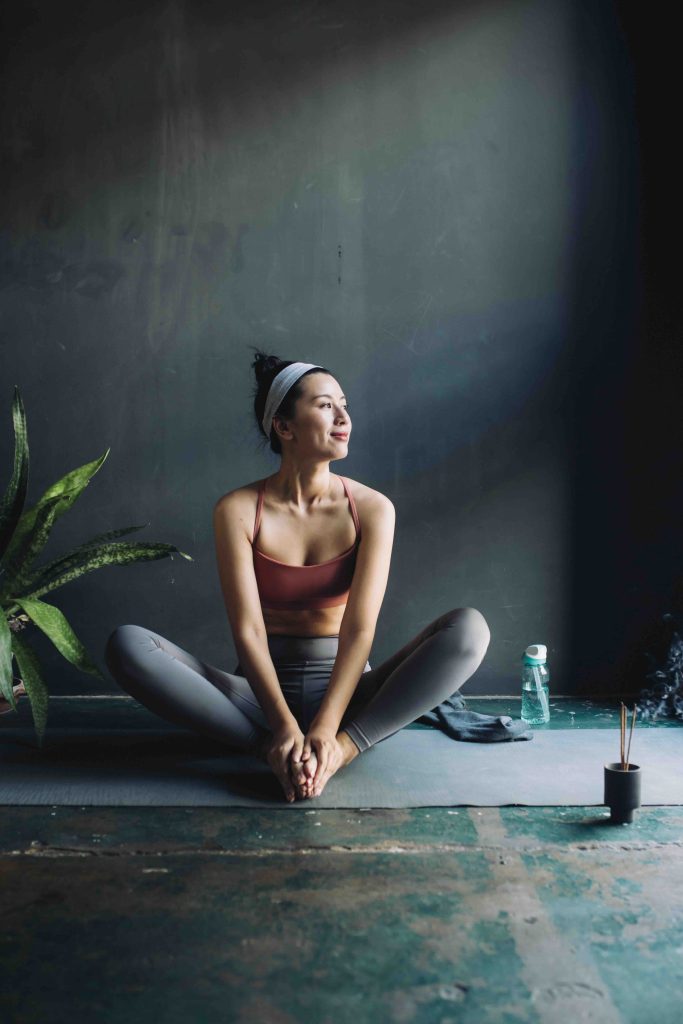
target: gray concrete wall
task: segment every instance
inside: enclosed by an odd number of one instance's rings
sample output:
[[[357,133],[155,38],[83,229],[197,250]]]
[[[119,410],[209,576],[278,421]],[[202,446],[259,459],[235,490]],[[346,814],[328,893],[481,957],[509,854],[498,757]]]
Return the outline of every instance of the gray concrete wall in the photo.
[[[51,556],[106,529],[150,521],[140,539],[172,541],[195,558],[101,570],[51,595],[98,660],[110,629],[122,622],[144,623],[212,663],[232,669],[236,659],[214,565],[211,508],[219,494],[274,471],[278,460],[260,450],[251,412],[250,345],[331,367],[348,397],[355,429],[348,459],[331,467],[390,495],[398,510],[393,566],[371,661],[376,664],[446,608],[473,604],[486,614],[494,639],[468,692],[517,693],[520,655],[526,643],[547,642],[556,692],[608,687],[627,660],[633,611],[621,573],[630,538],[623,509],[629,486],[624,444],[640,285],[637,263],[637,146],[630,66],[622,30],[612,4],[548,0],[228,4],[169,0],[108,5],[71,1],[17,6],[8,14],[1,142],[3,151],[1,466],[11,472],[11,385],[20,385],[28,415],[33,501],[53,479],[111,448],[110,456],[79,502],[56,527],[46,553]],[[97,690],[38,637],[36,643],[55,694]]]

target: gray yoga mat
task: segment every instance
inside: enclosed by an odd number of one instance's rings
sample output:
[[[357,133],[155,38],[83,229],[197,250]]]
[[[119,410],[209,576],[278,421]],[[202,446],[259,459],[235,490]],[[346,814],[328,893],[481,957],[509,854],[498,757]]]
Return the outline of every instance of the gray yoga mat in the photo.
[[[536,730],[532,740],[482,744],[456,741],[433,729],[404,729],[366,751],[329,781],[321,797],[287,804],[279,784],[268,766],[252,758],[192,737],[116,733],[52,739],[49,749],[41,752],[24,736],[5,734],[0,745],[0,804],[35,805],[165,806],[235,806],[301,808],[399,808],[428,806],[603,805],[603,764],[619,759],[619,729]],[[641,730],[634,734],[630,759],[642,767],[642,804],[683,804],[683,728]]]

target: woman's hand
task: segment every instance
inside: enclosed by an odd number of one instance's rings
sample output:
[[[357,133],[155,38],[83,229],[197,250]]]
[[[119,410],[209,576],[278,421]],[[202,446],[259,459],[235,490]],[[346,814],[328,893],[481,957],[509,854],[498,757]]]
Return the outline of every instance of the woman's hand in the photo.
[[[309,780],[307,790],[312,795],[317,795],[321,790],[321,784],[331,775],[335,773],[344,762],[344,752],[337,738],[337,734],[334,728],[321,724],[317,726],[314,722],[306,735],[301,760],[305,763],[313,752],[318,760],[315,773]]]
[[[266,750],[266,760],[281,784],[288,802],[292,802],[296,795],[290,769],[292,760],[301,760],[304,743],[304,735],[297,722],[294,720],[274,732],[272,740]]]

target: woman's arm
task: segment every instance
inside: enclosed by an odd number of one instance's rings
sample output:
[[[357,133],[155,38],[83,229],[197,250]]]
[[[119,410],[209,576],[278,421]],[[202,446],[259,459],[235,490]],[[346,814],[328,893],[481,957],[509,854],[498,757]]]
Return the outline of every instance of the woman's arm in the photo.
[[[325,695],[311,728],[315,725],[337,730],[366,665],[374,637],[378,617],[388,581],[395,525],[395,509],[393,503],[383,494],[376,492],[364,504],[361,525],[361,540],[348,600],[340,627],[338,648],[334,666]]]
[[[253,556],[248,523],[251,512],[243,495],[231,491],[217,501],[213,510],[213,522],[218,572],[226,609],[240,663],[245,670],[245,674],[274,733],[286,725],[298,725],[285,700],[269,650],[266,630],[253,565]]]

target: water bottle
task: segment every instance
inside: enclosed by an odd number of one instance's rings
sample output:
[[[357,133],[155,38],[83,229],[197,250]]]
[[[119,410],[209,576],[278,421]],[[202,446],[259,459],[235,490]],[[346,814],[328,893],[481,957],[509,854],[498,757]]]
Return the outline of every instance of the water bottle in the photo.
[[[543,724],[549,721],[549,671],[546,665],[547,647],[542,644],[532,644],[527,647],[522,657],[522,697],[521,718],[531,725]]]

